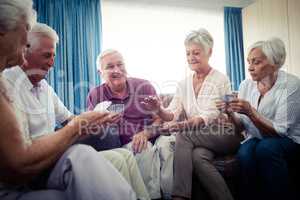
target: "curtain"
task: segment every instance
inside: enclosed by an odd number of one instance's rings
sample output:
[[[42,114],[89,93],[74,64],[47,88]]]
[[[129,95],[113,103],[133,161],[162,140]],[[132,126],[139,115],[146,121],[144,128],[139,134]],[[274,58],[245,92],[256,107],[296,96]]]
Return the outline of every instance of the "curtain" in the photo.
[[[225,43],[226,66],[227,74],[231,81],[233,90],[238,90],[240,82],[245,79],[244,53],[243,42],[242,19],[241,8],[224,7],[224,27],[225,37],[224,35]]]
[[[55,62],[54,66],[49,73],[47,78],[48,82],[54,89],[60,98],[69,110],[75,114],[79,113],[86,110],[86,97],[90,88],[100,83],[100,80],[96,68],[96,58],[101,49],[101,36],[102,32],[101,27],[101,9],[100,0],[34,0],[35,6],[38,16],[38,21],[46,24],[52,27],[58,34],[60,40],[57,46]]]

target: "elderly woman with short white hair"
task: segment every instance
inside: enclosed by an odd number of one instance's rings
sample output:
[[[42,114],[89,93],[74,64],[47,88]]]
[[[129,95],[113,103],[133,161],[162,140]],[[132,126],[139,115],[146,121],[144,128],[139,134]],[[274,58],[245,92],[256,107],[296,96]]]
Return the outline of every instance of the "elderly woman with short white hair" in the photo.
[[[216,106],[215,101],[222,98],[227,94],[231,94],[230,82],[227,76],[212,67],[209,62],[213,49],[213,38],[207,30],[203,29],[199,29],[188,34],[184,42],[186,50],[186,58],[192,73],[183,80],[179,82],[177,90],[172,101],[167,109],[160,108],[159,101],[150,98],[145,100],[145,106],[152,107],[163,120],[172,122],[165,123],[164,127],[162,131],[177,131],[174,156],[174,175],[172,195],[174,199],[190,199],[192,188],[192,174],[194,173],[211,198],[215,200],[232,200],[233,198],[223,178],[212,162],[215,156],[222,155],[232,154],[237,151],[241,140],[241,135],[236,133],[234,127],[229,122],[227,127],[224,124],[216,123],[216,119],[221,115]],[[178,117],[184,111],[188,119],[180,122],[176,121]]]
[[[239,149],[238,156],[241,166],[241,199],[266,199],[266,198],[274,200],[279,199],[293,199],[289,184],[288,161],[298,157],[300,152],[300,80],[295,76],[280,70],[285,61],[286,53],[284,44],[279,38],[271,38],[271,39],[254,43],[250,48],[247,59],[249,64],[248,68],[251,78],[242,82],[240,86],[239,97],[230,103],[226,110],[228,114],[234,117],[236,125],[245,130],[247,137]],[[219,104],[218,107],[224,107],[224,105]]]

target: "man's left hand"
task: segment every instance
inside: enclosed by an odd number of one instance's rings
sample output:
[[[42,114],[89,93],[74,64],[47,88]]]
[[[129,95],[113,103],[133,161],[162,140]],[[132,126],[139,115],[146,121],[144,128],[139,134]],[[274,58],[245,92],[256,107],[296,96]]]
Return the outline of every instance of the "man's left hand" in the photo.
[[[132,143],[132,148],[134,152],[135,153],[139,153],[146,149],[147,147],[148,140],[149,138],[148,133],[147,135],[146,131],[142,131],[138,133],[133,136]]]

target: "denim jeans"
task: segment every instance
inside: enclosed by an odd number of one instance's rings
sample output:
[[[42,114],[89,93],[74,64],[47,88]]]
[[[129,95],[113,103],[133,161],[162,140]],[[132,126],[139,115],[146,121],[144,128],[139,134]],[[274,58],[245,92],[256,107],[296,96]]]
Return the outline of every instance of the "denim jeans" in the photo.
[[[293,199],[289,177],[288,165],[288,161],[293,160],[298,156],[299,158],[300,149],[300,145],[294,142],[290,139],[286,137],[269,137],[262,139],[252,138],[241,145],[238,153],[238,157],[241,166],[240,187],[240,199],[244,200],[257,199],[270,199],[274,200],[285,199]]]

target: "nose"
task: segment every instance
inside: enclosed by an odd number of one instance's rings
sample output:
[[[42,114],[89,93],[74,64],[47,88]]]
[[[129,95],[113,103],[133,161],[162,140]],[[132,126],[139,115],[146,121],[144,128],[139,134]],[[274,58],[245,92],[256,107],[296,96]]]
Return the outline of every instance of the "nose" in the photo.
[[[50,69],[53,65],[54,63],[54,57],[53,55],[50,59],[49,57],[48,63],[47,63]]]
[[[123,71],[117,66],[116,65],[113,69],[113,73],[121,73]]]
[[[254,71],[254,66],[251,64],[248,65],[248,70],[249,72]]]

